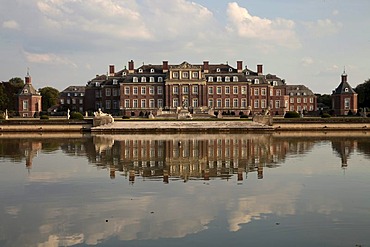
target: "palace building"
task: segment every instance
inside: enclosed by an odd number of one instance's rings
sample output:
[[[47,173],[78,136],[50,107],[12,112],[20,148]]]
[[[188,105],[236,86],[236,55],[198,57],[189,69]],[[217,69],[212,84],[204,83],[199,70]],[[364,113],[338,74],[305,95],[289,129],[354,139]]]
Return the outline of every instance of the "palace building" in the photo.
[[[192,64],[185,62],[178,64],[170,64],[164,60],[161,65],[143,64],[136,68],[132,59],[124,69],[115,72],[115,65],[110,65],[107,75],[98,75],[87,83],[85,91],[85,111],[93,112],[99,109],[114,115],[143,116],[151,113],[155,116],[159,110],[174,111],[180,107],[188,109],[192,112],[201,109],[213,110],[213,112],[233,115],[258,114],[268,111],[273,115],[282,115],[287,111],[292,110],[304,113],[317,110],[316,96],[306,87],[302,85],[287,86],[285,80],[271,74],[264,74],[263,65],[258,64],[255,71],[243,65],[243,61],[237,61],[236,68],[228,64],[212,64],[205,60],[202,64]]]

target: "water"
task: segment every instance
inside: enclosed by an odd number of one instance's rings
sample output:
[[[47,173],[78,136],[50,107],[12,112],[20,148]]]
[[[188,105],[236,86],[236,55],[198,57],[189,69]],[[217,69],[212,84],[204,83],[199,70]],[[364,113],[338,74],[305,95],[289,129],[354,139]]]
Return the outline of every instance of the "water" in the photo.
[[[36,135],[0,135],[0,246],[178,246],[370,246],[370,134],[366,133],[276,133],[272,134],[166,135],[120,135],[84,136],[79,134],[59,135]]]

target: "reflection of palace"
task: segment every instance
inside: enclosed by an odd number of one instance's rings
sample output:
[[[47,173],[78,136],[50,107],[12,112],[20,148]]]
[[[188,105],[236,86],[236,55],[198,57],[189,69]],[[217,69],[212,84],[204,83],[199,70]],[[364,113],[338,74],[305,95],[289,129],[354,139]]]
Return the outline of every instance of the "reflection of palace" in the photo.
[[[115,172],[119,171],[128,176],[130,181],[134,182],[136,176],[140,176],[144,178],[154,178],[158,179],[163,178],[163,182],[168,182],[169,178],[186,180],[193,179],[201,179],[208,180],[213,177],[217,177],[227,179],[237,174],[238,181],[242,180],[251,172],[256,172],[259,179],[263,179],[263,171],[264,167],[275,167],[284,160],[289,150],[302,150],[302,143],[291,143],[287,141],[274,141],[273,135],[243,135],[212,135],[188,136],[184,135],[163,137],[159,136],[123,136],[121,140],[117,140],[114,136],[115,142],[111,149],[106,149],[102,152],[98,154],[99,158],[98,165],[109,167],[111,179],[115,177]],[[102,141],[102,145],[106,147],[106,136],[102,137],[98,136],[94,138],[96,148],[100,150],[98,143]],[[303,145],[303,148],[312,148],[313,144],[309,145]]]

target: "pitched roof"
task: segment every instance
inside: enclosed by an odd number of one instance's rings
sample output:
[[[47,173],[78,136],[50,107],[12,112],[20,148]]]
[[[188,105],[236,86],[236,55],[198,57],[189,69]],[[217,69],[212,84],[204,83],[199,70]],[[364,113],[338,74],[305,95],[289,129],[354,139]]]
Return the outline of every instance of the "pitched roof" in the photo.
[[[309,88],[304,85],[286,85],[287,94],[292,95],[314,95],[314,94]]]
[[[347,81],[347,75],[345,74],[342,75],[342,80],[338,87],[333,91],[333,94],[357,94],[354,90],[349,84]]]
[[[20,91],[19,95],[40,95],[38,91],[31,85],[33,84],[30,84],[26,83],[23,88],[21,92]]]

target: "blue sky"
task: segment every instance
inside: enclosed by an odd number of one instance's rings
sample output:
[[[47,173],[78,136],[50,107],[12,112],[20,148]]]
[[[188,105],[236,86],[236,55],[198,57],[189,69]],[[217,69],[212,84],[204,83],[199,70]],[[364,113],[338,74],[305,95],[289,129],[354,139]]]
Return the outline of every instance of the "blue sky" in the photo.
[[[1,0],[0,33],[0,80],[6,81],[13,77],[24,77],[29,67],[35,88],[50,86],[62,90],[71,85],[83,85],[97,74],[106,74],[109,64],[114,64],[117,70],[123,68],[131,58],[137,66],[143,63],[160,64],[167,59],[171,65],[186,61],[199,64],[206,60],[212,63],[228,63],[236,67],[236,60],[243,60],[245,65],[254,70],[257,64],[264,64],[264,73],[275,74],[286,80],[288,84],[305,84],[316,93],[330,93],[339,84],[341,75],[345,66],[349,82],[354,87],[370,78],[370,7],[370,1],[366,0],[345,1],[341,0],[241,0],[237,1],[215,0],[84,0]]]

